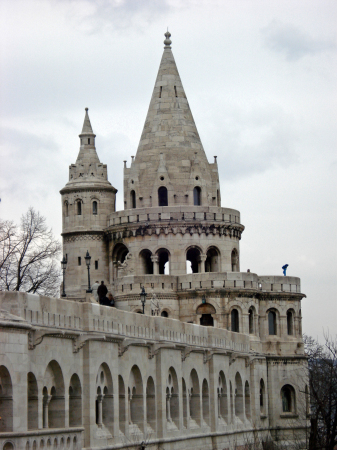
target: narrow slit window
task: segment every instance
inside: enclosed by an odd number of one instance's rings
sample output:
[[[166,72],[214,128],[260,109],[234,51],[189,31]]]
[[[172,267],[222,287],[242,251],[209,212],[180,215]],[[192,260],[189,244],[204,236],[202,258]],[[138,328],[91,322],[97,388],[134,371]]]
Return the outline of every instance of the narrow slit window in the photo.
[[[93,201],[92,207],[93,209],[93,215],[97,215],[97,201]]]
[[[162,92],[162,86],[160,86],[159,97],[160,98],[161,98]]]
[[[90,144],[90,138],[88,138],[88,144]]]
[[[81,257],[78,257],[78,266],[81,266]]]
[[[81,205],[82,207],[81,201],[78,201],[77,204],[77,215],[81,215],[82,213],[82,209]]]
[[[98,270],[98,261],[95,261],[95,270]]]
[[[176,97],[178,97],[177,92],[176,86],[174,86],[175,96]]]

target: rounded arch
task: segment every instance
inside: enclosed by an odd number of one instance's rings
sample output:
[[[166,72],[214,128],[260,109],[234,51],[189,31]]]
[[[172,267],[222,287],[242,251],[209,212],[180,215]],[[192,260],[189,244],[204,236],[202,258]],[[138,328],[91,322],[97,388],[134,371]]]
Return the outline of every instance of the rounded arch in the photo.
[[[217,247],[213,246],[212,246],[207,249],[206,255],[205,266],[205,272],[220,272],[220,266],[221,268],[220,261],[220,251]]]
[[[216,314],[216,311],[213,305],[209,303],[202,303],[197,307],[196,312],[197,315],[201,315],[200,321],[200,325],[205,326],[214,326],[214,320],[212,316],[212,314]]]
[[[168,191],[166,187],[165,186],[161,186],[158,190],[158,206],[168,206]]]
[[[27,413],[27,418],[28,430],[38,429],[38,386],[37,381],[35,376],[31,371],[27,375],[27,400],[28,404]]]
[[[235,306],[231,308],[230,314],[230,318],[231,324],[230,328],[232,332],[240,332],[240,311],[238,307],[236,306]]]
[[[282,412],[285,413],[295,413],[296,411],[296,400],[295,389],[289,384],[285,384],[281,389],[280,394],[282,406]]]
[[[244,419],[244,415],[243,396],[243,388],[241,375],[238,371],[235,376],[235,416],[238,417],[242,422]]]
[[[78,375],[75,372],[70,379],[69,390],[69,427],[82,426],[82,392],[81,383]]]
[[[144,249],[140,251],[139,255],[140,263],[142,274],[153,274],[153,260],[152,253],[149,249]]]
[[[168,275],[170,272],[169,268],[170,262],[170,251],[165,248],[159,248],[156,252],[158,268],[158,273]]]
[[[202,194],[201,187],[199,186],[195,186],[193,190],[193,204],[196,206],[200,206],[202,203],[202,197],[201,192]]]
[[[190,390],[189,388],[190,398],[190,413],[191,419],[195,421],[195,423],[199,426],[201,425],[201,421],[200,398],[200,391],[199,378],[196,370],[192,368],[190,375],[189,382]]]
[[[235,248],[233,248],[231,254],[231,264],[232,272],[238,272],[239,270],[239,257],[238,250]]]
[[[153,378],[150,375],[147,380],[146,389],[146,407],[147,423],[147,427],[154,431],[155,433],[156,429],[156,405],[155,390],[155,386]]]
[[[209,396],[209,392],[208,383],[206,379],[206,377],[203,381],[202,386],[202,412],[203,420],[208,426],[210,423],[210,415]]]
[[[143,382],[141,373],[139,367],[135,364],[131,369],[129,377],[128,388],[129,408],[130,414],[129,414],[131,425],[133,425],[135,429],[134,431],[140,430],[143,431],[144,410],[143,405]]]
[[[172,428],[172,425],[174,425],[174,428],[179,428],[179,388],[177,375],[175,369],[171,366],[168,371],[166,383],[166,415],[168,423],[168,428]]]
[[[107,363],[103,362],[99,367],[96,377],[96,424],[101,428],[103,424],[111,432],[113,432],[114,411],[113,406],[113,384],[111,372],[109,367]]]
[[[167,309],[163,309],[161,312],[160,316],[166,318],[170,317],[169,316],[169,313]]]
[[[14,448],[15,448],[13,443],[10,441],[6,441],[8,442],[5,442],[3,446],[3,450],[14,450]]]
[[[2,418],[0,421],[0,432],[9,432],[13,431],[13,390],[12,381],[8,368],[1,364],[0,369],[0,393],[1,397],[0,406],[0,417]]]
[[[218,418],[220,423],[226,424],[227,421],[228,423],[228,413],[227,392],[227,384],[225,375],[223,371],[222,370],[219,372],[218,383],[217,393],[218,397]]]
[[[62,370],[59,364],[55,359],[49,362],[44,375],[43,386],[44,384],[43,393],[43,406],[44,410],[43,419],[43,428],[63,428],[65,425],[65,388]]]
[[[190,268],[193,274],[194,273],[200,273],[201,269],[202,259],[201,260],[202,250],[197,246],[191,246],[187,249],[186,254],[186,261],[190,261]]]
[[[113,270],[113,279],[117,279],[119,275],[119,272],[122,268],[122,264],[124,263],[129,252],[129,250],[125,245],[121,243],[117,243],[114,247],[112,252]]]
[[[279,319],[279,314],[278,310],[274,308],[271,308],[267,310],[268,326],[268,334],[271,335],[278,335],[278,321],[279,323],[278,317]]]
[[[78,198],[75,201],[76,215],[82,215],[82,206],[83,200]]]
[[[94,215],[98,215],[98,201],[97,199],[93,199],[92,202],[92,214]]]

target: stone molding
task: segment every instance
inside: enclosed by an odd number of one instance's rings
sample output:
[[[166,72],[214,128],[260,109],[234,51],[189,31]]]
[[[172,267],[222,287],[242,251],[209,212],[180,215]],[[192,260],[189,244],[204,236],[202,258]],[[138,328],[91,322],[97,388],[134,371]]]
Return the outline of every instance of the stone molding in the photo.
[[[73,242],[83,240],[90,240],[103,241],[105,237],[103,232],[99,231],[95,232],[90,231],[86,232],[78,232],[62,233],[61,235],[63,238],[64,243]]]

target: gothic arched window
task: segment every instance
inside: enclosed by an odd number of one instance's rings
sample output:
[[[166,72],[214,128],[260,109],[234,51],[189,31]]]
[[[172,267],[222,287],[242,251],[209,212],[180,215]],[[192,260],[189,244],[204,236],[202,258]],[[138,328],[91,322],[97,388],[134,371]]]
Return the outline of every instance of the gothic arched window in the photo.
[[[167,188],[163,186],[161,186],[158,190],[158,206],[168,206],[168,195]]]
[[[287,313],[287,334],[289,335],[293,335],[293,312],[290,310],[288,310]]]
[[[234,308],[231,312],[231,331],[234,332],[239,332],[239,314],[238,310]]]
[[[268,316],[268,321],[269,335],[276,335],[277,333],[277,326],[276,315],[275,311],[269,311]]]
[[[194,205],[196,206],[200,206],[201,204],[201,188],[198,186],[193,189],[193,193]]]
[[[77,203],[77,215],[82,215],[82,204],[80,200],[78,200]]]
[[[97,215],[98,213],[98,206],[97,201],[93,201],[92,206],[92,211],[93,215]]]
[[[295,393],[294,388],[290,385],[284,385],[281,390],[282,410],[284,413],[293,412],[295,411]]]
[[[136,195],[134,190],[133,189],[130,193],[131,208],[133,209],[136,208]]]

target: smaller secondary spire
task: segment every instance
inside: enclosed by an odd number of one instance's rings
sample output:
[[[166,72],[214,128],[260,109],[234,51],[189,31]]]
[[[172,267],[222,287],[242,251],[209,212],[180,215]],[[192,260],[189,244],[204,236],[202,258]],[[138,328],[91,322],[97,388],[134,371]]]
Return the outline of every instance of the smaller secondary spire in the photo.
[[[171,48],[171,45],[172,41],[170,39],[171,35],[169,31],[167,29],[167,32],[163,35],[167,38],[164,41],[165,47],[163,48]]]
[[[88,109],[86,106],[85,111],[85,116],[83,125],[81,134],[94,134],[92,128],[89,117],[88,113]]]

